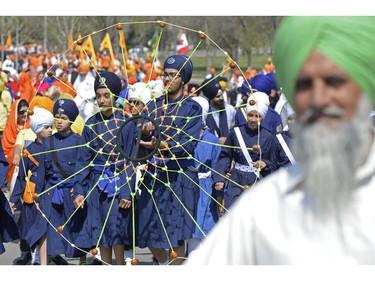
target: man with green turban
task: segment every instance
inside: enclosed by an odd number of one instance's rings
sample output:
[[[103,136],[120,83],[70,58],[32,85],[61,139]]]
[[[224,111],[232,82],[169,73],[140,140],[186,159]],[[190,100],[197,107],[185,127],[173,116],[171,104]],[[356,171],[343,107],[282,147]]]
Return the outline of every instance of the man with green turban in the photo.
[[[374,132],[369,115],[375,103],[375,56],[373,52],[375,44],[375,17],[288,17],[283,20],[276,33],[274,45],[277,82],[295,109],[296,115],[295,134],[292,150],[298,165],[282,168],[260,182],[241,197],[226,216],[222,218],[202,244],[189,258],[187,265],[205,264],[224,265],[262,264],[275,265],[288,264],[317,265],[375,264],[375,173],[375,149]]]

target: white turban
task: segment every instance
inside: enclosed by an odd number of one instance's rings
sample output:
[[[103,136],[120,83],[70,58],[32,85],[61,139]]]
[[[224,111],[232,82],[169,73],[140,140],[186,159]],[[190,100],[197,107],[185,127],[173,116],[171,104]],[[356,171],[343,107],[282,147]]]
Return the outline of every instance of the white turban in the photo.
[[[264,119],[267,112],[270,104],[268,95],[266,93],[262,92],[254,92],[248,97],[246,109],[246,114],[250,113],[249,112],[254,110],[258,112],[262,117]],[[251,106],[252,101],[256,102],[252,105]]]
[[[199,96],[195,96],[191,98],[196,101],[202,108],[202,115],[203,123],[206,124],[207,114],[209,110],[209,103],[207,99],[203,97]]]
[[[151,92],[150,88],[146,83],[142,82],[138,82],[136,83],[127,87],[129,87],[128,92],[128,99],[136,99],[143,102],[144,106],[145,104],[146,106],[151,99]]]
[[[157,98],[158,97],[162,95],[163,95],[164,91],[164,85],[162,80],[151,80],[150,82],[149,80],[149,85],[151,85],[151,90],[152,96]]]
[[[52,125],[54,121],[54,117],[52,113],[48,110],[44,109],[45,108],[34,107],[33,112],[33,114],[29,116],[30,120],[30,126],[32,130],[35,134],[39,134],[42,130],[44,127],[48,126],[52,126]]]

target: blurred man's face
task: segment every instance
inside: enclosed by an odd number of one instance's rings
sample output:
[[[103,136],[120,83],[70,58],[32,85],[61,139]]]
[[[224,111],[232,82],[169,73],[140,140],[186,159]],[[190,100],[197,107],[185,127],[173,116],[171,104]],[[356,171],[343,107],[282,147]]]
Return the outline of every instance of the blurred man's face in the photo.
[[[339,124],[352,118],[357,111],[358,101],[361,95],[361,91],[358,85],[350,79],[347,74],[331,61],[315,50],[303,65],[296,81],[296,85],[294,99],[296,109],[296,113],[302,125],[306,125],[318,122],[324,123],[331,127],[336,128]]]
[[[219,90],[216,96],[211,100],[212,104],[216,107],[220,107],[224,106],[225,100],[224,102],[223,92],[220,90]]]

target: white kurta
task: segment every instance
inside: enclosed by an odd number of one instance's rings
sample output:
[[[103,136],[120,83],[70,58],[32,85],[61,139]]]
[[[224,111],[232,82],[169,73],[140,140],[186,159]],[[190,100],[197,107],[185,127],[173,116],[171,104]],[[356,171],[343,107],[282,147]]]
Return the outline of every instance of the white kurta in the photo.
[[[262,180],[252,189],[243,193],[230,212],[223,217],[202,243],[201,247],[191,255],[185,265],[239,265],[252,264],[281,265],[285,264],[302,265],[317,265],[328,264],[332,265],[367,264],[375,264],[375,142],[365,163],[358,171],[355,176],[360,184],[356,190],[358,201],[354,211],[349,216],[342,216],[343,224],[340,233],[335,225],[309,219],[304,211],[304,195],[297,185],[301,182],[302,174],[301,168],[294,166],[282,169]],[[345,244],[341,241],[344,236]]]

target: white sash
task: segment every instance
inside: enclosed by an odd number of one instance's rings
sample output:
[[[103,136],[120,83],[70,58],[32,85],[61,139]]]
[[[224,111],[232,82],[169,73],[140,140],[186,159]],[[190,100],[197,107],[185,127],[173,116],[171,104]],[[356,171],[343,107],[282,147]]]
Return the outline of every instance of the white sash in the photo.
[[[236,134],[238,140],[242,151],[250,167],[254,167],[254,171],[253,171],[259,179],[260,175],[258,169],[255,168],[252,163],[253,161],[248,151],[244,142],[244,140],[239,128],[240,127],[234,127],[234,130]]]
[[[296,161],[289,148],[281,134],[276,134],[278,140],[287,156],[292,165],[295,165],[296,163]]]

